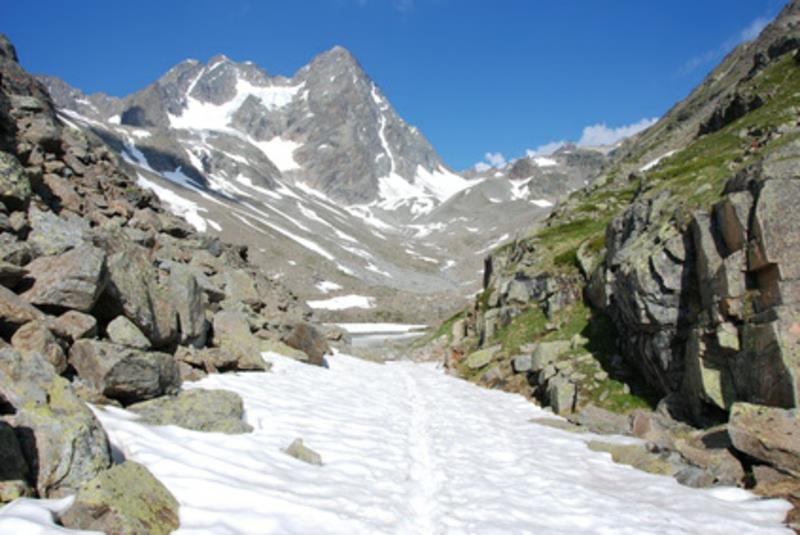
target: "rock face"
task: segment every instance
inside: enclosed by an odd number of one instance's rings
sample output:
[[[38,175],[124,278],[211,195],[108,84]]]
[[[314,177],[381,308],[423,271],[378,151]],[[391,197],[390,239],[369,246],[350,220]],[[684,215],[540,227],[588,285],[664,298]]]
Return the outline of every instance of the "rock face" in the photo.
[[[143,466],[130,461],[126,461],[102,473],[79,488],[75,502],[71,508],[61,515],[60,519],[65,526],[74,529],[90,530],[118,534],[168,534],[179,527],[179,504],[164,486]]]
[[[155,425],[174,425],[191,430],[235,434],[251,432],[253,428],[243,421],[244,408],[240,396],[233,392],[222,390],[191,389],[183,392],[174,397],[167,396],[130,405],[128,409],[140,415],[144,422]]]

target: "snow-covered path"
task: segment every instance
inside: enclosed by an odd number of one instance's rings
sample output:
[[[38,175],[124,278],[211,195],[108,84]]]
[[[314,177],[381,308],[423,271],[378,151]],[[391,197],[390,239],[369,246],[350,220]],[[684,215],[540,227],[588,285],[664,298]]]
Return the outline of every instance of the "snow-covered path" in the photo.
[[[174,493],[181,505],[181,534],[237,534],[242,533],[323,534],[395,533],[404,534],[474,533],[478,534],[565,533],[789,533],[780,524],[789,506],[786,502],[761,500],[739,489],[698,490],[682,487],[670,478],[651,475],[612,462],[609,455],[588,450],[583,437],[529,422],[531,418],[548,414],[518,396],[482,389],[443,374],[433,366],[400,362],[381,365],[336,354],[329,369],[310,367],[273,354],[267,356],[275,364],[272,374],[213,375],[189,388],[224,388],[237,391],[244,399],[248,421],[255,427],[254,433],[231,436],[193,432],[173,427],[149,427],[137,423],[130,413],[116,409],[97,410],[113,442],[127,457],[144,464]],[[323,467],[299,462],[280,451],[299,436],[323,457]]]

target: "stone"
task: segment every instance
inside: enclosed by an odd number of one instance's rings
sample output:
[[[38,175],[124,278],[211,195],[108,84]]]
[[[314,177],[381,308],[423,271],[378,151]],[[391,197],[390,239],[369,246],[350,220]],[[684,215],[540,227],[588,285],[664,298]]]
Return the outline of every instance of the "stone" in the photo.
[[[15,409],[15,413],[4,418],[15,429],[21,450],[30,469],[31,483],[40,497],[59,497],[71,494],[84,482],[94,477],[111,465],[110,448],[107,437],[102,427],[88,407],[76,396],[67,380],[55,374],[54,369],[39,355],[35,353],[24,356],[10,348],[0,349],[0,399]]]
[[[715,486],[719,485],[734,486],[741,486],[746,473],[739,461],[727,448],[711,448],[693,444],[685,440],[676,440],[674,444],[675,450],[688,462],[692,465],[702,469],[706,476],[707,480],[703,486]]]
[[[627,434],[630,428],[629,420],[626,415],[611,412],[591,404],[584,407],[579,411],[570,415],[568,420],[587,429],[591,432],[601,434]]]
[[[8,288],[14,288],[19,282],[28,272],[28,270],[15,264],[0,260],[0,284]]]
[[[740,350],[738,330],[732,323],[726,322],[721,324],[717,327],[716,334],[717,343],[720,348],[727,349],[735,352]]]
[[[554,413],[562,416],[571,413],[574,409],[575,400],[577,391],[576,386],[563,377],[558,376],[549,381],[547,387],[547,396],[549,400],[550,406]]]
[[[155,352],[147,352],[111,343],[84,339],[78,341],[72,346],[68,360],[80,377],[95,391],[111,399],[117,400],[124,404],[128,404],[167,394],[177,394],[181,383],[177,362],[170,354]]]
[[[23,208],[29,200],[32,194],[32,189],[29,180],[25,171],[15,156],[6,152],[0,151],[0,201],[12,208]]]
[[[26,241],[20,241],[15,237],[7,232],[4,232],[0,234],[0,260],[18,266],[23,266],[30,262],[35,255],[34,247]]]
[[[259,342],[259,345],[262,352],[271,352],[297,360],[301,362],[309,362],[309,356],[304,352],[298,349],[293,348],[282,342],[277,340],[266,339]]]
[[[330,352],[330,348],[324,336],[313,326],[307,323],[303,322],[296,325],[292,330],[282,341],[290,347],[304,352],[308,357],[308,363],[319,366],[323,366],[325,362],[324,356]]]
[[[156,280],[157,276],[150,262],[145,249],[132,245],[109,256],[107,262],[109,279],[105,294],[101,299],[105,314],[112,318],[122,314],[135,323],[146,336],[150,337],[155,329],[155,320],[148,281]]]
[[[58,201],[60,208],[64,208],[72,211],[76,213],[80,213],[83,206],[82,197],[76,191],[69,181],[57,175],[50,173],[43,175],[43,182]]]
[[[61,515],[60,520],[64,526],[73,529],[99,531],[110,534],[151,535],[166,535],[179,528],[179,504],[172,494],[143,465],[130,461],[125,461],[103,472],[80,487],[73,505]]]
[[[213,322],[213,341],[215,346],[230,354],[236,358],[237,369],[249,371],[264,371],[269,368],[261,356],[260,341],[251,333],[247,317],[243,312],[232,310],[223,310],[214,315]]]
[[[615,463],[628,465],[640,470],[653,474],[664,475],[672,475],[675,471],[672,465],[656,455],[651,453],[642,444],[617,444],[607,443],[591,440],[586,445],[593,451],[609,453]]]
[[[479,369],[485,366],[491,362],[495,354],[500,350],[501,346],[498,345],[476,351],[467,356],[466,361],[466,365],[471,369]]]
[[[707,308],[714,304],[713,293],[713,282],[722,264],[722,258],[718,241],[712,229],[711,219],[706,212],[698,211],[694,215],[691,225],[691,229],[696,253],[696,265],[698,280],[698,284],[703,306]]]
[[[251,432],[253,428],[243,421],[244,409],[241,397],[234,392],[223,390],[190,389],[179,393],[177,396],[165,396],[127,406],[127,409],[140,415],[142,422],[153,425],[173,425],[196,431],[236,434]]]
[[[800,342],[799,332],[800,324],[793,313],[786,318],[780,317],[776,320],[761,324],[746,323],[742,326],[741,338],[742,350],[736,355],[732,368],[732,374],[738,399],[760,404],[788,408],[796,406],[800,397],[800,385],[792,378],[798,375],[798,349]]]
[[[753,231],[756,247],[750,259],[750,270],[757,270],[768,264],[777,264],[781,280],[800,278],[800,233],[796,230],[800,228],[800,214],[794,208],[800,200],[800,181],[793,178],[772,179],[765,182],[758,195],[753,218]]]
[[[21,497],[32,496],[33,490],[28,483],[29,469],[21,449],[14,430],[9,424],[0,419],[0,504],[9,502]]]
[[[170,271],[168,286],[170,298],[176,309],[180,328],[180,343],[187,345],[193,345],[200,348],[206,343],[207,326],[204,310],[203,293],[191,268],[178,264],[173,264]]]
[[[201,368],[207,372],[217,372],[232,371],[237,369],[238,359],[236,355],[218,348],[199,348],[180,346],[175,353],[175,358],[179,361],[197,368]]]
[[[531,300],[530,289],[527,282],[523,280],[513,279],[515,280],[510,281],[506,295],[506,300],[508,303],[525,304]]]
[[[512,358],[512,369],[517,373],[523,373],[528,372],[532,370],[532,355],[528,354],[520,354],[522,355],[517,355]]]
[[[11,325],[18,326],[32,321],[45,319],[45,315],[39,310],[10,290],[0,285],[0,321]]]
[[[65,352],[59,342],[51,331],[43,321],[33,321],[24,325],[17,330],[12,337],[10,344],[24,356],[33,353],[41,354],[53,367],[57,374],[61,374],[65,372],[67,368],[67,361]]]
[[[537,371],[541,370],[546,366],[556,361],[562,354],[567,352],[570,348],[570,343],[566,341],[555,341],[551,342],[542,342],[538,344],[532,354],[532,360],[531,367],[533,371]]]
[[[69,310],[58,317],[52,324],[52,328],[56,334],[73,342],[83,338],[92,338],[96,336],[97,332],[97,321],[93,316],[73,310]]]
[[[706,345],[698,329],[693,329],[690,334],[686,344],[686,354],[685,358],[686,366],[684,381],[684,391],[688,393],[690,403],[696,404],[696,400],[702,400],[712,404],[723,410],[727,410],[736,397],[735,387],[730,373],[725,365],[716,361],[706,353]],[[695,407],[696,417],[700,414],[699,408]]]
[[[111,321],[106,328],[106,332],[111,342],[122,345],[139,349],[150,349],[151,345],[150,341],[144,335],[131,321],[124,316],[119,316]]]
[[[39,255],[50,256],[59,254],[69,249],[75,248],[83,244],[86,240],[89,228],[87,221],[79,218],[63,219],[51,212],[44,212],[32,206],[29,211],[29,220],[32,230],[28,237],[28,242],[33,245]]]
[[[40,306],[50,306],[88,312],[93,308],[106,283],[105,254],[101,249],[85,243],[62,254],[37,258],[25,267],[29,272],[28,278],[33,279],[33,285],[21,296],[31,303]]]
[[[320,466],[323,464],[321,456],[316,452],[305,445],[302,438],[296,438],[284,451],[289,455],[299,460],[309,464]]]
[[[747,192],[736,192],[726,195],[714,208],[714,214],[715,222],[720,231],[728,253],[736,252],[743,249],[747,241],[748,220],[752,203],[752,196]]]
[[[252,305],[260,302],[260,298],[253,279],[245,270],[238,269],[226,270],[223,274],[222,279],[224,282],[224,289],[227,301],[234,302],[240,302]]]
[[[800,477],[800,414],[797,409],[789,410],[752,404],[738,401],[731,407],[728,431],[734,448],[795,477]]]

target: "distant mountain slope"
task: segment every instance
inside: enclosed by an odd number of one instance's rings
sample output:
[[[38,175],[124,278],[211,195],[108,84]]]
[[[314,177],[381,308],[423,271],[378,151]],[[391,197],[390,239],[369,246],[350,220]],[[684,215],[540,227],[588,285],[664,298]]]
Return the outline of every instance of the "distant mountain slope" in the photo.
[[[131,173],[198,229],[251,245],[256,259],[281,259],[274,275],[281,276],[305,298],[321,299],[332,295],[356,293],[372,299],[377,308],[391,314],[436,316],[447,312],[477,290],[484,253],[544,216],[561,196],[599,174],[603,161],[574,162],[566,152],[554,156],[559,165],[528,176],[460,176],[447,168],[419,130],[406,124],[348,51],[338,46],[315,58],[291,77],[272,76],[251,62],[237,63],[219,55],[204,63],[187,59],[146,88],[120,100],[103,94],[86,95],[57,78],[43,77],[65,122],[98,135],[117,152]],[[375,313],[371,310],[349,310],[350,316]],[[340,288],[328,295],[328,282]]]

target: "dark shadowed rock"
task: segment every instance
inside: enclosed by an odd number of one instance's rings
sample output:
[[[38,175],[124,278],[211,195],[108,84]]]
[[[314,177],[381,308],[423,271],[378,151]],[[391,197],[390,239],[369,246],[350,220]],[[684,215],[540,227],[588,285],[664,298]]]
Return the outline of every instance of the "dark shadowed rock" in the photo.
[[[106,283],[105,253],[99,248],[86,244],[56,256],[39,257],[25,267],[29,272],[28,278],[33,280],[33,286],[21,295],[31,303],[40,306],[50,306],[88,312],[93,308]]]
[[[29,476],[29,470],[13,428],[5,422],[0,421],[0,504],[8,502],[18,498],[32,495],[32,490],[28,482]]]
[[[179,527],[179,504],[169,491],[142,465],[128,460],[103,472],[79,488],[74,504],[59,518],[64,526],[74,529],[93,530],[111,534],[130,535],[167,535]]]
[[[165,396],[131,405],[127,409],[140,415],[143,422],[154,425],[174,425],[195,431],[216,432],[230,434],[246,433],[252,431],[252,427],[243,421],[244,410],[241,397],[234,392],[223,390],[190,389],[173,396]]]
[[[181,381],[177,363],[171,355],[165,353],[140,351],[135,349],[111,343],[83,339],[76,342],[70,352],[69,361],[80,377],[97,392],[109,398],[128,404],[167,394],[174,394],[179,390]]]

